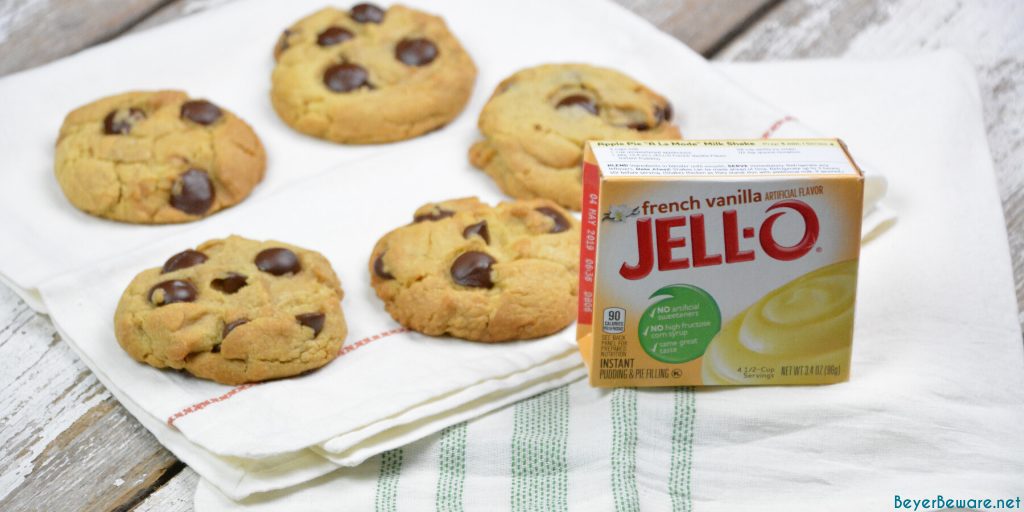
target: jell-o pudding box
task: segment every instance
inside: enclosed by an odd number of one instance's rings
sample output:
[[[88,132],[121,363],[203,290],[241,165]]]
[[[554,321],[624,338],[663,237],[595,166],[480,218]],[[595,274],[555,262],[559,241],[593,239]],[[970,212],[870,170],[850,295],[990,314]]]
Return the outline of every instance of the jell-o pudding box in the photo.
[[[578,341],[593,386],[612,387],[824,384],[849,379],[862,214],[863,175],[838,139],[799,139],[795,140],[709,140],[618,142],[589,141],[585,149]]]

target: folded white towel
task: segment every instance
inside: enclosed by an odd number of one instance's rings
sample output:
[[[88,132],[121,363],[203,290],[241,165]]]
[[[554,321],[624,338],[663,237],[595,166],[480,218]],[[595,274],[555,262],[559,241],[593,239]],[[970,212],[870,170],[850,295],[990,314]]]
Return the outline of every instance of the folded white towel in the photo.
[[[901,219],[889,233],[863,247],[851,381],[830,386],[653,390],[597,390],[579,381],[368,460],[357,468],[346,468],[303,485],[234,502],[203,480],[196,489],[196,511],[255,511],[408,510],[617,510],[729,511],[744,510],[894,510],[895,500],[976,499],[1009,499],[1015,508],[1024,483],[1024,362],[1007,240],[972,71],[959,56],[945,53],[881,63],[834,61],[723,66],[727,75],[760,91],[767,98],[844,137],[854,150],[883,166],[893,186],[890,200],[900,207]]]

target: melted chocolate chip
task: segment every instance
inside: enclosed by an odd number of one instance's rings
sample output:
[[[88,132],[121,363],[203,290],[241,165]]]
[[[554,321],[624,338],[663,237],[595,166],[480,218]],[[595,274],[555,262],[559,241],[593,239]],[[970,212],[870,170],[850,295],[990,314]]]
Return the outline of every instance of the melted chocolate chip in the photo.
[[[223,327],[222,334],[222,339],[226,338],[234,329],[240,326],[249,322],[250,320],[246,318],[240,318],[228,323]],[[214,352],[219,352],[219,345],[214,347]]]
[[[247,285],[247,277],[241,274],[230,272],[225,277],[215,279],[211,281],[211,287],[216,290],[226,294],[233,294]]]
[[[516,80],[506,79],[499,84],[495,91],[495,94],[500,94],[505,92],[509,90],[509,89],[518,82]]]
[[[325,315],[322,313],[306,313],[304,314],[296,315],[296,319],[300,324],[313,330],[314,334],[314,338],[322,331],[325,321]]]
[[[556,108],[580,107],[593,115],[598,115],[599,108],[595,101],[589,97],[584,95],[572,95],[563,99],[557,104]]]
[[[671,121],[673,115],[673,111],[671,103],[666,102],[665,106],[655,106],[654,112],[655,116],[659,123],[666,121]]]
[[[196,300],[197,296],[197,291],[193,285],[187,281],[179,280],[169,280],[154,285],[150,290],[148,296],[151,303],[157,306],[162,306],[174,303],[183,302],[192,302]],[[163,293],[156,293],[159,291]]]
[[[490,241],[489,233],[487,223],[486,221],[481,221],[466,227],[463,232],[463,237],[467,239],[474,235],[479,235],[488,245]]]
[[[445,218],[453,216],[454,212],[449,211],[441,209],[439,209],[435,212],[431,212],[429,213],[416,215],[413,222],[416,223],[427,221],[436,221]]]
[[[368,72],[363,68],[355,64],[347,63],[342,63],[331,66],[324,72],[323,81],[327,88],[335,92],[349,92],[364,87],[370,87]]]
[[[375,5],[370,3],[361,3],[351,8],[350,13],[351,18],[358,23],[382,23],[386,11]]]
[[[193,168],[183,173],[174,184],[171,192],[170,203],[172,207],[189,214],[200,215],[208,211],[213,204],[215,192],[212,182],[205,171]]]
[[[317,40],[317,44],[322,47],[326,47],[336,45],[351,39],[355,37],[352,32],[344,28],[337,26],[332,26],[319,33]]]
[[[279,55],[285,51],[290,47],[288,40],[289,36],[293,33],[290,29],[285,29],[282,33],[279,38],[276,47],[275,56]]]
[[[650,129],[650,127],[647,123],[643,122],[637,123],[632,123],[626,126],[634,130],[641,131],[646,131]]]
[[[569,229],[571,225],[569,221],[559,212],[553,208],[549,207],[538,207],[536,211],[552,219],[554,224],[549,232],[552,233],[556,233],[563,232]]]
[[[212,124],[221,118],[223,114],[222,110],[214,104],[206,100],[193,100],[183,103],[180,110],[180,117],[202,125],[208,125]]]
[[[376,275],[382,279],[390,280],[395,278],[392,274],[388,272],[384,269],[383,257],[384,253],[381,253],[374,261],[373,268]]]
[[[208,259],[206,255],[198,251],[188,249],[174,255],[167,260],[162,268],[161,273],[166,273],[194,266],[203,263]]]
[[[103,125],[105,134],[128,134],[136,123],[146,118],[146,114],[143,110],[136,108],[131,108],[127,109],[119,109],[112,111],[104,118]]]
[[[423,66],[429,64],[437,58],[438,54],[438,50],[435,44],[430,40],[423,38],[417,38],[413,39],[405,39],[398,43],[395,49],[395,58],[409,66]]]
[[[457,284],[469,287],[488,288],[492,288],[494,285],[490,275],[492,267],[496,260],[488,254],[481,252],[472,251],[460,255],[453,263],[450,270],[451,277]]]
[[[284,248],[270,248],[262,251],[255,257],[255,263],[258,269],[264,272],[279,276],[290,273],[298,273],[301,269],[301,264],[296,254],[291,250]]]

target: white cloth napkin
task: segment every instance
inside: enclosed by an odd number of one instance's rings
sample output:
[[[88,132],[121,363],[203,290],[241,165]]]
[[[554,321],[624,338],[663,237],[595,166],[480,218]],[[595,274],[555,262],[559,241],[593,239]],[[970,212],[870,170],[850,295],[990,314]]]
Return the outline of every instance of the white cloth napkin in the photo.
[[[269,51],[283,26],[320,6],[319,0],[288,2],[255,0],[235,3],[140,34],[124,37],[61,61],[0,80],[0,96],[20,100],[0,103],[0,183],[1,236],[20,243],[0,245],[0,273],[42,310],[48,310],[61,333],[109,388],[169,449],[232,498],[294,485],[341,466],[348,466],[506,404],[574,380],[583,374],[570,330],[543,340],[488,346],[397,331],[369,286],[365,264],[374,241],[386,231],[407,222],[415,207],[430,201],[475,194],[492,203],[503,198],[493,182],[466,162],[466,150],[477,137],[475,117],[497,82],[518,69],[544,62],[581,61],[619,68],[667,95],[676,107],[678,121],[689,138],[784,136],[806,136],[815,133],[720,74],[687,48],[612,2],[564,1],[475,2],[454,0],[410,2],[442,15],[476,59],[481,74],[467,112],[446,128],[409,142],[361,147],[328,144],[296,134],[275,118],[265,94],[272,64]],[[116,346],[111,321],[117,298],[132,276],[188,246],[233,233],[257,239],[275,238],[320,251],[330,259],[347,292],[343,305],[351,327],[345,354],[325,368],[304,377],[251,386],[232,388],[136,364]],[[52,143],[65,111],[98,97],[127,89],[178,87],[226,106],[250,122],[263,139],[269,154],[268,180],[243,204],[197,223],[177,226],[133,226],[92,218],[71,208],[52,179]],[[885,185],[876,179],[873,196],[877,199]]]
[[[901,219],[886,235],[866,245],[862,253],[851,381],[827,386],[653,390],[598,390],[578,381],[466,423],[296,487],[233,502],[201,479],[195,497],[196,511],[236,511],[421,510],[433,504],[438,510],[665,510],[684,511],[787,510],[892,510],[896,499],[1012,499],[1021,495],[1024,478],[1024,362],[1007,240],[973,74],[968,64],[956,54],[941,53],[886,62],[821,61],[718,66],[730,77],[816,125],[830,127],[861,154],[884,166]]]
[[[782,120],[777,136],[812,133],[740,87],[708,70],[703,58],[633,14],[612,3],[580,0],[475,2],[470,0],[413,0],[405,3],[442,15],[476,61],[480,75],[466,112],[444,129],[413,140],[384,145],[341,146],[300,135],[282,123],[271,108],[267,92],[273,63],[270,53],[280,32],[291,22],[323,6],[322,0],[234,2],[142,33],[127,35],[62,60],[0,79],[0,97],[19,99],[0,103],[0,162],[1,235],[21,243],[0,245],[0,273],[34,308],[43,308],[34,291],[49,277],[102,262],[111,256],[192,229],[197,225],[143,226],[111,222],[79,212],[66,201],[52,173],[53,146],[62,119],[69,110],[103,96],[132,89],[179,88],[227,107],[253,126],[268,150],[268,177],[238,209],[253,211],[252,204],[283,186],[331,169],[350,175],[360,172],[341,165],[370,155],[409,150],[408,174],[434,174],[442,166],[458,172],[458,181],[473,193],[492,200],[502,197],[494,183],[470,167],[464,153],[477,136],[477,115],[499,81],[521,68],[547,62],[586,62],[620,69],[669,97],[676,107],[678,121],[686,138],[758,137]],[[378,209],[396,210],[400,219],[421,203],[453,195],[437,177],[431,188],[416,190],[403,181],[379,184],[374,195],[362,190],[364,200],[377,200]],[[337,230],[345,221],[336,219],[324,223]]]

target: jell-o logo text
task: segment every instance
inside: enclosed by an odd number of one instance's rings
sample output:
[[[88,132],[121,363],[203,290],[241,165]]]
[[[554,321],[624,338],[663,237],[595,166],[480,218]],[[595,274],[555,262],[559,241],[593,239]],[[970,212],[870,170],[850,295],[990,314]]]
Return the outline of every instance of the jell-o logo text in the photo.
[[[750,226],[740,226],[737,211],[733,209],[722,211],[722,234],[708,233],[705,226],[705,215],[698,213],[653,219],[647,217],[636,220],[636,236],[638,251],[635,265],[624,261],[619,270],[620,276],[632,280],[642,279],[650,274],[656,265],[658,272],[752,261],[756,259],[756,247],[760,247],[765,255],[776,260],[789,261],[801,258],[813,249],[819,235],[819,219],[813,208],[805,202],[794,199],[776,201],[765,209],[766,216],[757,228]],[[803,222],[804,231],[800,240],[793,245],[783,245],[774,238],[773,228],[776,222],[783,215],[799,215]],[[689,227],[689,236],[678,235],[680,229]],[[642,207],[645,212],[653,210],[646,200]],[[753,245],[744,241],[757,238],[758,243]],[[709,240],[713,242],[720,240],[720,245],[709,246]],[[688,248],[689,254],[679,254]]]

